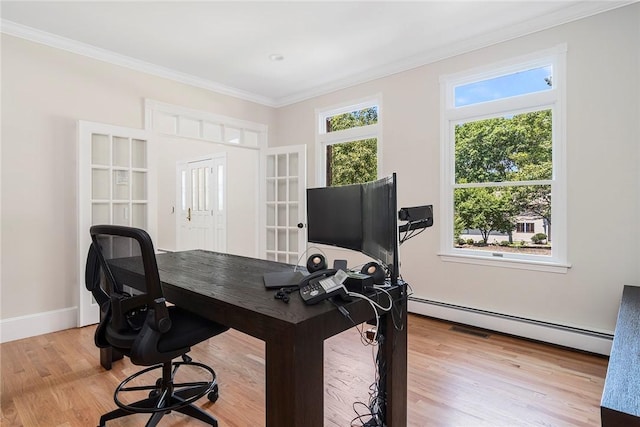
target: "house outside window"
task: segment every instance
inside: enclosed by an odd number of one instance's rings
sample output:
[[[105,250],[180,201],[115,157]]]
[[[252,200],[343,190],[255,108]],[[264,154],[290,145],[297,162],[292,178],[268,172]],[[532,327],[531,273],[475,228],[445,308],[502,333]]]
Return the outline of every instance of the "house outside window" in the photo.
[[[378,178],[380,144],[380,103],[378,97],[316,111],[318,125],[317,140],[317,179],[318,185],[335,186],[369,182]]]
[[[441,254],[445,260],[559,271],[566,271],[566,205],[564,119],[565,45],[552,49],[491,66],[441,78],[442,120]]]

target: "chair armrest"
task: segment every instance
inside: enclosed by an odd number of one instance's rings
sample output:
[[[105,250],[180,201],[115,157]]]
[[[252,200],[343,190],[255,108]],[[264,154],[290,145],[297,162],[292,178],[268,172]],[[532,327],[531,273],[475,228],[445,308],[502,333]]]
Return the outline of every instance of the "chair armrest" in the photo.
[[[166,305],[166,299],[163,297],[154,300],[153,313],[153,317],[149,316],[148,319],[153,323],[149,325],[151,328],[161,333],[165,333],[169,331],[171,327],[171,321],[169,315],[168,309]]]

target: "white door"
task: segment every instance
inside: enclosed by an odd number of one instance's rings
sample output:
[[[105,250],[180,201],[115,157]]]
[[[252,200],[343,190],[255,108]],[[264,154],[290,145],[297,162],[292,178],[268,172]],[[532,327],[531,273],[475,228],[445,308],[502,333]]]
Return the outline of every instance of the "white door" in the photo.
[[[176,218],[177,242],[178,250],[202,249],[220,252],[226,252],[226,156],[222,154],[205,159],[186,162],[181,162],[177,164],[176,206],[178,206]]]
[[[263,164],[264,177],[263,181],[264,189],[260,192],[263,196],[265,212],[264,219],[264,233],[261,240],[265,259],[288,263],[296,264],[305,251],[307,242],[306,223],[306,145],[293,146],[264,149]]]
[[[156,235],[156,185],[153,150],[146,131],[90,122],[78,121],[78,253],[79,303],[78,326],[84,326],[99,322],[99,308],[92,296],[85,288],[85,268],[88,249],[91,242],[89,230],[92,225],[101,224],[113,224],[130,226],[145,229],[153,239]]]

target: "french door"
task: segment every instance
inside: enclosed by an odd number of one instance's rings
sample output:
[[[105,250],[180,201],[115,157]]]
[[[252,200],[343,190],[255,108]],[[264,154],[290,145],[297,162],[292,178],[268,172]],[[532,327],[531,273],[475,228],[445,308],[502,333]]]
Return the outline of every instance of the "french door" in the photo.
[[[263,198],[264,216],[263,252],[265,259],[288,263],[295,265],[306,250],[307,239],[306,226],[306,146],[300,145],[265,149],[262,157],[264,174],[262,194]]]
[[[92,225],[103,224],[125,225],[144,229],[155,239],[156,216],[155,193],[156,181],[153,168],[154,162],[153,151],[146,131],[91,122],[78,121],[78,260],[79,296],[78,325],[83,326],[99,322],[99,308],[92,296],[85,288],[85,268],[88,249],[91,243],[89,229]]]

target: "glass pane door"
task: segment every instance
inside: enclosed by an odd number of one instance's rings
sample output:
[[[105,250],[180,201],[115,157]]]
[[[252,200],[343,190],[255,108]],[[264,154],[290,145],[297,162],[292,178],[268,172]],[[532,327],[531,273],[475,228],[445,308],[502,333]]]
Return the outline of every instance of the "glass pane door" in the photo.
[[[151,220],[153,211],[150,207],[150,188],[154,185],[150,179],[149,156],[149,143],[145,131],[87,122],[79,122],[78,171],[79,205],[79,260],[80,298],[79,325],[84,326],[98,321],[98,306],[84,287],[84,270],[87,252],[90,242],[89,229],[92,225],[103,224],[114,224],[142,228],[154,237],[155,225]]]
[[[265,189],[264,193],[265,205],[265,226],[264,251],[266,259],[293,264],[296,264],[300,256],[304,252],[306,245],[306,192],[306,158],[304,145],[294,147],[284,147],[266,150],[265,159]]]

